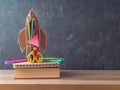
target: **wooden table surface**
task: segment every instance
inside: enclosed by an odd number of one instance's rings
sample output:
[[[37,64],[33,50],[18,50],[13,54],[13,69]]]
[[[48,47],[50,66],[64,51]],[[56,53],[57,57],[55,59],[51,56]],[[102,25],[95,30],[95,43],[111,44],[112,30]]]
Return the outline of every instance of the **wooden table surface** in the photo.
[[[15,74],[14,70],[0,70],[0,90],[89,90],[120,90],[120,70],[61,70],[61,75],[60,79],[14,79],[14,74]]]

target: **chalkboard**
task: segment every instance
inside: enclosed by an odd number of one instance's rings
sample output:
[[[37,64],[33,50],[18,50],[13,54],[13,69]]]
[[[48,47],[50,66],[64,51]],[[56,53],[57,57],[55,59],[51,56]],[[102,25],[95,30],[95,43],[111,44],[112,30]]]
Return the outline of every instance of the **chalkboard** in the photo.
[[[18,40],[18,33],[21,29],[25,27],[25,20],[28,13],[30,9],[34,9],[37,15],[39,22],[39,24],[43,30],[47,33],[47,48],[45,53],[44,51],[44,56],[47,57],[62,57],[66,60],[61,65],[61,69],[120,69],[120,0],[0,0],[0,69],[12,69],[12,65],[5,65],[4,62],[7,58],[13,57],[17,58],[18,57],[25,57],[25,52],[21,53],[17,40]]]

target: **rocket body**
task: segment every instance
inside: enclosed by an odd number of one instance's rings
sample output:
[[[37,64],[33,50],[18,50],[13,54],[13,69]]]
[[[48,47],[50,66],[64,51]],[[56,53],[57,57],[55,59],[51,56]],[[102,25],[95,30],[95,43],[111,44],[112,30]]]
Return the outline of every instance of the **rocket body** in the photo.
[[[26,21],[25,28],[24,28],[21,30],[20,31],[18,35],[18,41],[20,48],[22,52],[26,49],[26,56],[32,51],[33,47],[35,47],[39,50],[40,47],[43,51],[44,50],[46,49],[46,43],[47,39],[46,34],[41,28],[39,28],[38,20],[35,14],[34,10],[30,10],[26,19]]]

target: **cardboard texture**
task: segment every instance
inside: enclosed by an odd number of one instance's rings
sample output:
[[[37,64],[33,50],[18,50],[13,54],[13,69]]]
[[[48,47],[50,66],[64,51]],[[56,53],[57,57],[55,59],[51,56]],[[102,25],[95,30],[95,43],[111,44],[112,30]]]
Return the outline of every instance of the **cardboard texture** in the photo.
[[[37,46],[39,49],[39,47],[43,50],[45,51],[46,47],[47,37],[45,32],[40,28],[39,29],[38,20],[33,9],[32,8],[28,14],[27,18],[26,19],[26,24],[24,29],[20,30],[19,34],[18,35],[18,41],[21,51],[23,52],[25,49],[26,47],[26,57],[30,52],[30,46],[28,45],[32,44],[27,42],[32,39],[32,40],[33,47],[34,45]],[[28,24],[29,26],[29,24],[33,19],[34,21],[34,29],[35,27],[33,34],[31,30],[30,32],[29,32]],[[31,39],[30,37],[29,39],[29,34],[31,32],[33,35]],[[37,34],[37,38],[35,39],[34,40],[33,38],[36,38],[35,37]]]
[[[23,52],[26,46],[25,31],[25,28],[21,30],[18,35],[18,42],[20,46],[20,50]]]

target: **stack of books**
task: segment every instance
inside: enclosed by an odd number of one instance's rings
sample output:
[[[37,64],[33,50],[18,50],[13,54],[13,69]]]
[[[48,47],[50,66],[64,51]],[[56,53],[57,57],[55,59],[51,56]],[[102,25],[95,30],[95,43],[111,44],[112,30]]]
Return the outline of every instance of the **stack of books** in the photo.
[[[60,63],[56,62],[48,62],[36,63],[32,63],[32,64],[28,62],[20,62],[18,63],[13,63],[13,67],[15,70],[15,78],[59,78],[60,76],[60,71],[59,66],[60,68]]]

